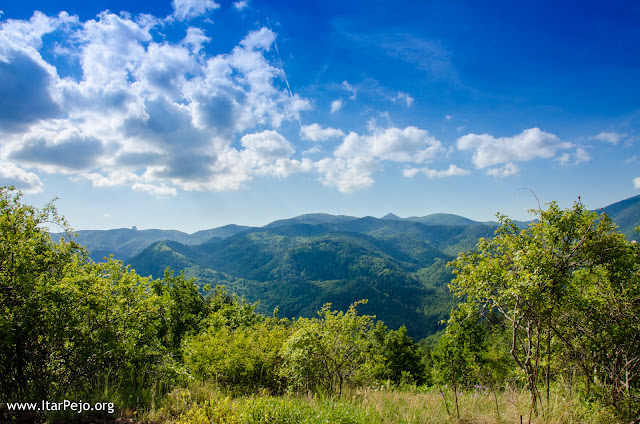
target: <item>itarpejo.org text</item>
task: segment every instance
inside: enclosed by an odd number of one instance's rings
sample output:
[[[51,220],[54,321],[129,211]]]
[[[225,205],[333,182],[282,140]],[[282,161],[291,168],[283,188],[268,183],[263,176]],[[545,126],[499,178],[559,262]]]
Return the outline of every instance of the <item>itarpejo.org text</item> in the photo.
[[[70,410],[78,413],[79,414],[85,411],[104,411],[108,413],[114,413],[114,404],[111,402],[98,402],[94,404],[82,401],[74,402],[67,400],[60,402],[52,402],[43,400],[39,403],[36,402],[32,403],[8,403],[7,406],[10,411],[65,411]]]

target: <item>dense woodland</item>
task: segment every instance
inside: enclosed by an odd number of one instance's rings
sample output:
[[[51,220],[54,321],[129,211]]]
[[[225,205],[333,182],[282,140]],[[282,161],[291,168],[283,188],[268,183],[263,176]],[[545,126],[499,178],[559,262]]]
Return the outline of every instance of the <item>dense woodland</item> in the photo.
[[[527,226],[500,215],[499,226],[457,226],[429,228],[420,223],[395,220],[374,220],[285,225],[239,232],[195,245],[167,242],[155,243],[129,261],[133,268],[113,258],[95,263],[51,203],[40,209],[22,203],[20,193],[8,188],[0,189],[0,403],[75,400],[116,403],[115,416],[134,416],[136,420],[158,422],[272,423],[279,422],[513,422],[517,415],[529,422],[623,422],[640,416],[640,248],[621,233],[607,215],[589,211],[579,202],[564,211],[554,203],[534,212],[534,220]],[[56,422],[78,417],[62,411],[31,414],[29,419]],[[2,419],[17,420],[24,416],[4,409]],[[158,258],[170,258],[158,276]],[[483,417],[468,415],[481,407]],[[293,302],[277,307],[285,296]],[[54,226],[59,235],[49,236]]]

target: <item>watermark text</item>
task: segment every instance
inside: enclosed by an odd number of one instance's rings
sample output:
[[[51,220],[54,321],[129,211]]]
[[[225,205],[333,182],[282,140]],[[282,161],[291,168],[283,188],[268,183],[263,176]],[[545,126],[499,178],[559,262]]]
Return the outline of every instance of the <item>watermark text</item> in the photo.
[[[35,402],[31,403],[27,402],[17,403],[7,403],[7,407],[9,411],[66,411],[68,410],[76,412],[79,414],[85,411],[104,411],[111,414],[114,413],[114,404],[110,402],[99,402],[92,404],[88,402],[78,401],[80,402],[74,402],[67,400],[60,402],[52,402],[43,400],[39,403]]]

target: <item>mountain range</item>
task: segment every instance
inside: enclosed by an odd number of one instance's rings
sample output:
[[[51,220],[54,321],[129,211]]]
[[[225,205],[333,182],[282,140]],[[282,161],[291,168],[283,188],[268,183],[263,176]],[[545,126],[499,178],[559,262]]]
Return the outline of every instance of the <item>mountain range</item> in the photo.
[[[272,222],[262,227],[231,225],[187,234],[179,231],[123,229],[77,232],[77,241],[87,247],[95,261],[110,254],[132,267],[140,274],[160,278],[167,267],[197,279],[200,284],[221,285],[252,302],[260,301],[258,309],[266,313],[278,312],[282,317],[313,316],[325,302],[331,302],[336,309],[345,309],[355,300],[368,299],[368,303],[360,307],[360,312],[375,315],[393,329],[403,325],[414,338],[426,337],[440,330],[454,302],[447,288],[453,274],[445,265],[459,253],[473,249],[481,237],[492,237],[498,224],[494,222],[478,222],[456,215],[439,213],[420,217],[401,218],[392,214],[377,218],[314,213]],[[599,211],[611,216],[628,238],[635,238],[634,228],[640,226],[640,195],[608,206]],[[523,227],[529,223],[518,222]]]

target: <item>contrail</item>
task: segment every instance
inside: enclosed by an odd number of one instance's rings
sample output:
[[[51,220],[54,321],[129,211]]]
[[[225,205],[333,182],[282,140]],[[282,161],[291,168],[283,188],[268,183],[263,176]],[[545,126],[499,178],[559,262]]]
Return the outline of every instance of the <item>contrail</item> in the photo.
[[[277,44],[277,42],[276,38],[274,38],[274,44],[277,55],[279,61],[280,67],[283,73],[285,82],[291,99],[293,99],[293,95],[290,86],[281,58]],[[297,119],[298,123],[302,132],[302,126],[298,113]],[[269,30],[273,32],[270,23],[269,19],[267,16],[268,27],[269,25]]]

